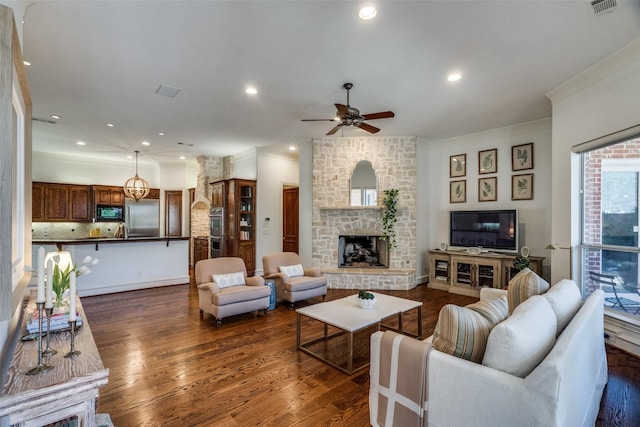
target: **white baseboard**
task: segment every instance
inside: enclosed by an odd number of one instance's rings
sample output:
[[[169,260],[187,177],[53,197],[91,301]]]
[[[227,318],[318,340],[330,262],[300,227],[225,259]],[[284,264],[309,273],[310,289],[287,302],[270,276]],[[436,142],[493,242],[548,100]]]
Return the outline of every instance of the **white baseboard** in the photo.
[[[120,292],[158,287],[190,283],[190,277],[188,276],[174,278],[143,282],[118,284],[110,286],[90,287],[83,287],[82,289],[78,289],[78,293],[80,297],[100,295]]]

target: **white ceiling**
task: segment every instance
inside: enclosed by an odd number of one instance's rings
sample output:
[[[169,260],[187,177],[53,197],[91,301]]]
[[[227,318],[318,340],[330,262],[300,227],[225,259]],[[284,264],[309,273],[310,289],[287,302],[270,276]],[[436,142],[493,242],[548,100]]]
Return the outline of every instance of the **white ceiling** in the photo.
[[[640,36],[640,3],[635,0],[619,0],[616,10],[596,17],[589,0],[557,1],[524,0],[500,1],[373,1],[379,12],[373,21],[360,21],[356,15],[362,1],[32,1],[25,11],[23,31],[24,58],[32,63],[27,71],[35,118],[50,120],[53,113],[62,116],[55,124],[33,122],[33,151],[120,159],[136,150],[142,150],[141,159],[172,160],[183,154],[191,161],[199,154],[226,156],[257,146],[287,147],[325,134],[335,123],[300,121],[305,118],[333,118],[336,103],[346,104],[345,82],[354,82],[350,102],[364,113],[393,110],[397,117],[367,122],[380,128],[379,136],[416,136],[433,140],[551,117],[551,104],[544,94]],[[161,97],[154,92],[162,84],[181,89],[175,98]],[[359,128],[345,128],[335,136],[370,135]],[[455,70],[464,76],[457,84],[448,82],[446,76]],[[260,93],[254,97],[244,94],[246,85],[255,85]],[[151,147],[141,147],[142,140],[150,141]],[[85,141],[87,146],[77,147],[77,140]]]

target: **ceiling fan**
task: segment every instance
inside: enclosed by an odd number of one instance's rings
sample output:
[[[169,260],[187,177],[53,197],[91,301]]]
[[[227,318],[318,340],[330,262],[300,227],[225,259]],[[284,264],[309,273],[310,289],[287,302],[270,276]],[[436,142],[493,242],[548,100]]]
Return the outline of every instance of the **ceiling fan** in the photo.
[[[336,118],[332,119],[302,119],[302,121],[340,121],[340,123],[330,130],[326,135],[334,135],[342,126],[353,126],[358,127],[370,133],[377,133],[380,129],[364,122],[365,120],[369,120],[387,118],[391,118],[395,116],[392,111],[388,111],[361,115],[359,110],[349,105],[349,92],[353,85],[352,83],[346,83],[342,86],[347,90],[347,105],[335,104],[337,111]]]

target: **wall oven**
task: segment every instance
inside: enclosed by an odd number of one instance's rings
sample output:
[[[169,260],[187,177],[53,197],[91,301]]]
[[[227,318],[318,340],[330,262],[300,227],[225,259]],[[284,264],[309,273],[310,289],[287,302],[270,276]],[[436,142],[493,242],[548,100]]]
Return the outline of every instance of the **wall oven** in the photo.
[[[213,258],[222,257],[224,254],[224,207],[212,207],[210,211],[210,257]]]
[[[224,252],[223,253],[224,245],[224,239],[221,235],[220,237],[210,237],[210,257],[213,258],[222,257]]]

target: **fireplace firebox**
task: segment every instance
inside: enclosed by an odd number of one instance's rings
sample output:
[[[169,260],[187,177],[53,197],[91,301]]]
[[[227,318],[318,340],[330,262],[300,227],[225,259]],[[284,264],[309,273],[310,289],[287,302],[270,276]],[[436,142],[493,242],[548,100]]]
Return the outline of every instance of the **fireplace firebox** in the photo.
[[[389,259],[388,252],[388,242],[379,236],[365,235],[357,235],[353,236],[339,235],[338,254],[338,267],[345,268],[387,268]]]

